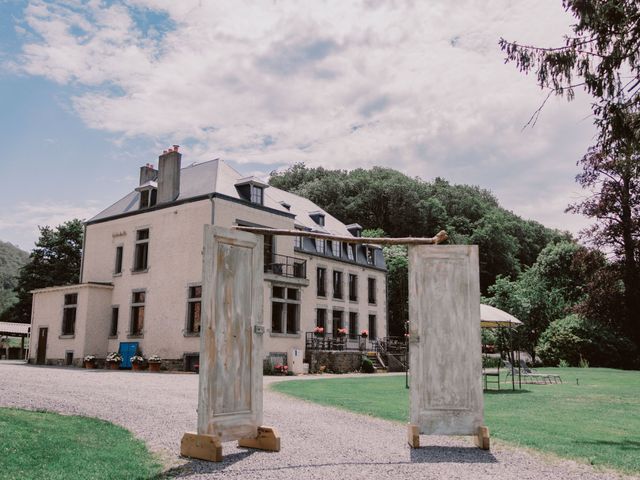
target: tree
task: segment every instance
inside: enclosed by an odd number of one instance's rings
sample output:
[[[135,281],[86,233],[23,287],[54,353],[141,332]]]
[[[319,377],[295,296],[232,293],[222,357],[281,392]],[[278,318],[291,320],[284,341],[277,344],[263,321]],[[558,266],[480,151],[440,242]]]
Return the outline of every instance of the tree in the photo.
[[[0,241],[0,314],[8,308],[12,306],[17,300],[14,290],[17,284],[17,276],[20,269],[27,261],[28,257],[28,253],[23,251],[10,243]]]
[[[31,322],[32,295],[29,291],[40,288],[78,283],[81,263],[81,254],[83,234],[83,225],[81,220],[74,219],[56,227],[55,229],[48,226],[39,227],[40,236],[34,249],[29,256],[29,262],[20,270],[16,291],[19,301],[3,315],[3,320],[27,323]]]
[[[543,88],[550,88],[550,94],[565,95],[571,100],[574,96],[574,89],[580,86],[594,97],[593,110],[596,125],[599,133],[597,142],[578,163],[583,169],[577,180],[592,195],[585,200],[569,206],[568,211],[583,214],[594,219],[596,223],[582,234],[596,245],[612,251],[622,265],[625,310],[622,323],[625,330],[640,347],[640,328],[638,324],[640,307],[640,42],[640,4],[635,0],[564,0],[563,4],[578,21],[573,27],[573,35],[565,37],[565,45],[557,48],[545,48],[522,45],[501,39],[500,46],[507,55],[507,61],[514,61],[520,70],[526,73],[536,70],[538,84]],[[581,82],[574,82],[574,76],[581,77]]]
[[[628,116],[626,113],[640,110],[640,4],[635,0],[563,0],[563,7],[572,14],[577,21],[572,27],[573,35],[566,35],[564,45],[556,47],[539,47],[510,42],[501,37],[499,45],[506,54],[506,61],[514,62],[523,73],[535,71],[539,87],[551,89],[549,94],[564,95],[570,100],[574,98],[575,89],[581,87],[594,97],[593,110],[596,124],[599,128],[599,146],[606,151],[612,142],[633,136],[640,124],[638,116]],[[534,123],[540,108],[532,119]]]
[[[594,194],[583,201],[571,205],[568,210],[577,213],[581,213],[598,221],[583,233],[598,246],[612,251],[622,264],[622,277],[624,285],[624,304],[626,308],[624,315],[623,329],[640,345],[640,329],[638,325],[637,313],[640,309],[640,149],[626,148],[627,153],[619,146],[619,156],[605,155],[597,148],[592,148],[581,161],[583,171],[577,178],[584,188],[594,190]]]

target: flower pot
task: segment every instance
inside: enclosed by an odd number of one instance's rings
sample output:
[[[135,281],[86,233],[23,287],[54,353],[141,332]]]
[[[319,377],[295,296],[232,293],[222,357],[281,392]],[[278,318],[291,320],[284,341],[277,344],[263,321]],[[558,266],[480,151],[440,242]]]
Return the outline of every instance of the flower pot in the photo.
[[[113,370],[117,370],[120,366],[120,362],[107,362],[107,365],[109,369]]]
[[[96,369],[96,362],[94,361],[85,361],[84,364],[84,368],[89,369]]]
[[[139,371],[143,369],[143,364],[141,363],[136,362],[132,363],[132,369],[135,371]]]
[[[159,362],[150,362],[148,363],[149,371],[152,372],[158,372],[160,371],[161,363]]]

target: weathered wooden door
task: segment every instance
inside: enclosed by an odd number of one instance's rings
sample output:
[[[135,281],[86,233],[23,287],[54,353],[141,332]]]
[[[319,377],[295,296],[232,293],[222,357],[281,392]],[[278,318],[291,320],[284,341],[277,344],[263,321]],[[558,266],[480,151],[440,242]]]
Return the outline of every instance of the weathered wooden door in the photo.
[[[411,424],[417,425],[423,434],[475,435],[483,424],[483,404],[481,374],[480,301],[478,246],[442,246],[422,245],[409,247],[410,372],[411,376],[410,409]]]
[[[46,352],[48,332],[48,327],[40,327],[38,336],[37,357],[36,362],[40,365],[44,365],[46,361]]]
[[[202,321],[200,355],[200,381],[198,415],[198,434],[217,435],[222,441],[257,437],[257,428],[262,422],[262,371],[263,293],[263,242],[262,237],[247,233],[209,225],[205,226],[202,297]]]

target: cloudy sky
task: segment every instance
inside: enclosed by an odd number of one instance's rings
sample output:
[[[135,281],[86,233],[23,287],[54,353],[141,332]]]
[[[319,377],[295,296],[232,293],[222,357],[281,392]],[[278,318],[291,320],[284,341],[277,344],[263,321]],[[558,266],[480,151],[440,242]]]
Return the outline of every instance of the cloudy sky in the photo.
[[[37,235],[37,225],[55,225],[73,217],[88,218],[135,187],[139,165],[157,162],[157,155],[170,144],[181,144],[184,164],[222,157],[247,174],[264,175],[297,162],[334,168],[389,166],[429,181],[438,175],[453,182],[479,185],[493,191],[505,208],[549,226],[577,232],[586,220],[563,212],[567,204],[583,195],[573,180],[578,170],[575,164],[595,138],[588,98],[579,95],[573,103],[551,98],[534,128],[522,128],[547,95],[530,78],[519,73],[513,65],[505,65],[497,44],[500,37],[536,45],[558,45],[573,21],[562,9],[560,0],[494,1],[289,1],[137,0],[124,3],[74,0],[53,2],[0,0],[0,128],[3,150],[0,160],[0,239],[30,250]]]

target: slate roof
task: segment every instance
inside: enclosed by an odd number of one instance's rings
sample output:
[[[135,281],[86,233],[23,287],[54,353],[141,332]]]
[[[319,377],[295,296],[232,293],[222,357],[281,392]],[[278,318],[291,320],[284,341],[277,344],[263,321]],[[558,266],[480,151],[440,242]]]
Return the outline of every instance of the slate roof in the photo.
[[[247,177],[234,169],[223,160],[216,159],[209,161],[191,165],[181,168],[180,179],[180,193],[177,202],[214,193],[221,194],[242,201],[235,186],[237,183],[254,179],[254,177]],[[295,215],[295,221],[296,228],[311,230],[343,236],[351,236],[345,225],[309,200],[294,194],[270,186],[264,189],[264,206],[286,214]],[[140,192],[135,189],[126,196],[88,220],[89,223],[120,215],[139,211]],[[313,221],[308,214],[320,212],[325,214],[325,227],[320,226]],[[290,205],[288,210],[282,203]],[[150,184],[156,182],[146,182]]]

